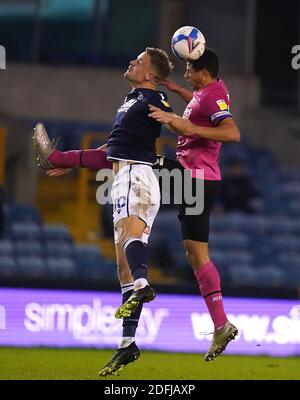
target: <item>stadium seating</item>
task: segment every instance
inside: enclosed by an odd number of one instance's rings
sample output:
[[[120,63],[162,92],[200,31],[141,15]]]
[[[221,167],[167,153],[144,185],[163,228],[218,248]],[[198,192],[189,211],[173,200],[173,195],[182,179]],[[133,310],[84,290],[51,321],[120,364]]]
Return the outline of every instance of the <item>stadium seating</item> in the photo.
[[[103,258],[99,250],[99,247],[92,245],[78,245],[75,249],[75,257],[78,271],[80,275],[83,279],[99,279],[103,281],[112,280],[117,280],[116,267],[116,263],[107,261]]]
[[[43,255],[44,249],[40,241],[36,240],[17,240],[14,245],[16,254],[20,256],[25,256],[23,257],[30,256],[37,256],[39,257]]]
[[[300,169],[280,166],[267,151],[241,143],[235,146],[224,146],[221,163],[224,167],[230,158],[237,157],[245,162],[246,170],[259,192],[261,197],[255,208],[256,212],[250,215],[239,212],[225,213],[213,213],[211,220],[210,247],[212,259],[216,264],[224,283],[235,286],[280,287],[300,287]],[[98,246],[83,244],[75,244],[67,226],[59,224],[44,224],[37,210],[32,207],[7,203],[5,208],[6,222],[4,237],[0,242],[0,277],[12,277],[16,274],[35,277],[89,280],[109,281],[116,282],[117,278],[115,261],[107,261],[101,253]],[[181,231],[176,209],[164,206],[160,211],[154,224],[149,242],[154,265],[159,266],[161,261],[167,258],[168,270],[171,274],[176,274],[183,279],[191,279],[191,270],[187,262],[181,236]],[[78,148],[83,132],[101,130],[108,128],[97,124],[65,124],[49,122],[51,137],[62,136],[61,149]],[[167,151],[174,157],[171,146]],[[73,132],[74,136],[62,132]]]
[[[34,256],[19,256],[18,258],[17,256],[17,261],[19,268],[21,276],[28,278],[28,277],[36,279],[39,278],[46,276],[46,266],[43,258],[42,257]]]
[[[7,218],[12,222],[31,222],[40,223],[41,219],[38,212],[34,207],[23,205],[18,205],[14,204],[7,208]]]
[[[0,278],[13,278],[17,276],[18,272],[18,267],[17,265],[14,257],[7,255],[0,255]]]
[[[54,257],[48,257],[46,260],[47,272],[51,278],[75,278],[76,276],[76,266],[74,261],[70,258],[61,256],[62,257],[57,257],[52,256]]]
[[[11,240],[6,239],[4,240],[0,240],[0,256],[8,256],[13,255],[14,249],[14,248],[13,244]]]
[[[258,277],[255,268],[249,265],[243,265],[242,267],[239,265],[234,265],[230,267],[229,272],[230,278],[232,283],[238,286],[256,286],[258,281]]]
[[[59,224],[55,224],[49,225],[45,224],[42,229],[42,235],[44,240],[47,241],[54,240],[58,240],[70,242],[73,240],[68,228],[64,225]]]
[[[10,235],[13,240],[24,239],[36,239],[40,238],[41,234],[41,230],[40,225],[34,222],[13,222],[10,229]]]
[[[74,245],[63,240],[53,240],[49,241],[49,240],[45,242],[45,251],[47,256],[51,257],[55,256],[62,257],[73,257],[74,255]]]

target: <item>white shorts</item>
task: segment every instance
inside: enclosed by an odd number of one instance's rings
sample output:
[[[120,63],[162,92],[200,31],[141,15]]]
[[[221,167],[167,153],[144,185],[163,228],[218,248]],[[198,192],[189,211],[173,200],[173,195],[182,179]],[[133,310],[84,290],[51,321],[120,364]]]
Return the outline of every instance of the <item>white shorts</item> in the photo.
[[[114,227],[115,227],[118,221],[129,216],[136,216],[146,223],[146,227],[142,237],[143,242],[147,243],[154,220],[158,212],[160,205],[160,191],[158,181],[153,171],[151,166],[143,164],[131,164],[125,166],[119,170],[114,179],[111,192],[111,196],[113,203],[113,217]],[[119,237],[116,228],[114,228],[115,244],[119,242]]]

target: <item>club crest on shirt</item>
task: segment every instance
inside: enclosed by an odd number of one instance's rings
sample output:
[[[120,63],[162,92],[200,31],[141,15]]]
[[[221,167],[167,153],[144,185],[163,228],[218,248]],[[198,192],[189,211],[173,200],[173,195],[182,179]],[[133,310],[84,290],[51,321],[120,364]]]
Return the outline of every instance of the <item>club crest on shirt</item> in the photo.
[[[187,107],[184,112],[183,117],[189,118],[192,112],[192,108],[188,107]]]
[[[221,100],[217,100],[216,102],[220,110],[223,111],[228,109],[228,105],[226,103],[223,99],[219,99]]]

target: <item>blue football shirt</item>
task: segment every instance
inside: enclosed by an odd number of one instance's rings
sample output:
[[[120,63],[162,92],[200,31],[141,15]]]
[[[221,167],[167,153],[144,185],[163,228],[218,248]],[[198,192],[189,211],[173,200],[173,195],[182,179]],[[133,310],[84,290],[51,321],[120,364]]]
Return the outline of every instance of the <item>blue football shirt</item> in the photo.
[[[141,88],[137,88],[127,95],[123,103],[118,109],[112,130],[107,142],[107,158],[111,160],[129,160],[152,165],[156,162],[156,152],[155,141],[160,136],[161,128],[161,123],[148,116],[150,111],[148,105],[151,104],[167,112],[172,112],[172,109],[168,103],[166,94],[162,92],[150,89]]]

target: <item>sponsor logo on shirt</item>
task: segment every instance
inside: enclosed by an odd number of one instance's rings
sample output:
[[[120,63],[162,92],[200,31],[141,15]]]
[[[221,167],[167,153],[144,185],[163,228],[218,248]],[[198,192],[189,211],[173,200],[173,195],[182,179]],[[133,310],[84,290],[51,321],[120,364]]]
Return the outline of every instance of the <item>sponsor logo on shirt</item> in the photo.
[[[161,97],[161,101],[164,105],[166,107],[170,108],[170,107],[169,103],[165,100],[165,97],[163,93],[159,93],[159,94]]]
[[[189,118],[192,112],[192,108],[187,107],[184,112],[183,117]]]
[[[139,100],[135,99],[130,99],[132,100],[127,101],[124,103],[122,105],[118,110],[118,112],[126,112]]]
[[[218,100],[216,102],[220,110],[223,111],[228,109],[228,106],[226,102],[222,99]]]
[[[161,101],[165,107],[170,108],[170,106],[168,102],[164,100],[161,100]]]

